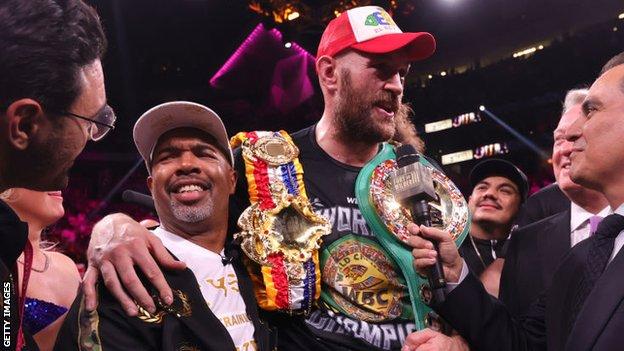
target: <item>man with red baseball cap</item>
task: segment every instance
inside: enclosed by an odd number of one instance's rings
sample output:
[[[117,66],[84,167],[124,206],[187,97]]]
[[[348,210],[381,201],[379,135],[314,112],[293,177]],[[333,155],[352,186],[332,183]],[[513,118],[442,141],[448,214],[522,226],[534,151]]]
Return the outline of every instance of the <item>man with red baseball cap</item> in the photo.
[[[320,268],[322,283],[321,299],[308,316],[271,315],[267,317],[272,325],[278,328],[278,350],[385,350],[400,349],[406,337],[414,328],[414,316],[405,280],[396,264],[382,247],[359,211],[355,194],[355,181],[361,168],[375,157],[382,143],[395,136],[396,121],[406,118],[407,109],[402,104],[404,82],[410,63],[431,56],[435,50],[435,40],[430,33],[403,33],[385,10],[375,6],[365,6],[346,11],[328,24],[319,44],[316,68],[325,103],[323,114],[317,124],[290,135],[299,152],[299,160],[305,172],[304,181],[306,193],[314,209],[329,219],[332,225],[331,234],[324,236],[320,251]],[[148,309],[154,307],[152,299],[134,273],[134,264],[144,271],[165,302],[171,297],[171,290],[162,277],[156,261],[163,267],[172,266],[172,259],[150,233],[123,216],[115,216],[114,225],[103,235],[94,232],[91,247],[98,247],[98,257],[91,257],[92,266],[116,267],[103,272],[107,286],[129,313],[136,313],[136,301]],[[234,158],[239,180],[230,213],[236,217],[250,204],[243,159],[239,150]],[[94,308],[94,269],[90,269],[84,282],[88,308]]]
[[[386,11],[379,7],[371,6],[364,6],[351,9],[342,14],[328,24],[322,36],[317,53],[317,58],[327,55],[332,57],[347,49],[351,49],[372,54],[385,54],[406,48],[406,57],[411,61],[422,60],[432,55],[435,50],[435,41],[432,35],[426,32],[403,33]]]

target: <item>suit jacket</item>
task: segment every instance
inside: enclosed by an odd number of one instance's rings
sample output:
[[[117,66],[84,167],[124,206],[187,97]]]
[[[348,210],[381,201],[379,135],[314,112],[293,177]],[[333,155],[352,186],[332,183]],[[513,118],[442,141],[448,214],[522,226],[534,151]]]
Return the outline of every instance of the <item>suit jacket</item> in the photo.
[[[177,350],[183,351],[200,350],[235,350],[235,346],[231,337],[226,328],[208,307],[200,290],[195,277],[191,270],[187,268],[183,271],[171,271],[163,270],[166,280],[174,291],[174,311],[167,311],[160,307],[154,315],[140,309],[138,317],[128,317],[117,301],[100,280],[98,294],[99,300],[97,313],[87,314],[84,310],[84,303],[82,293],[77,297],[69,312],[57,339],[55,350],[90,350],[101,344],[102,350]],[[260,320],[251,280],[239,257],[238,257],[233,263],[237,275],[240,291],[246,305],[247,313],[255,328],[254,336],[258,350],[272,350],[276,342],[266,324]],[[156,290],[152,289],[152,296],[158,296]],[[143,278],[144,286],[150,286]]]
[[[520,210],[515,222],[520,227],[524,226],[548,217],[552,215],[566,210],[570,208],[570,201],[561,190],[555,182],[539,190],[528,198]]]
[[[512,234],[505,258],[505,263],[501,274],[499,298],[507,307],[512,315],[519,316],[525,313],[533,301],[538,297],[541,292],[549,287],[556,269],[564,256],[570,249],[571,244],[570,233],[570,221],[571,211],[569,209],[518,229]]]
[[[470,275],[450,293],[444,303],[432,306],[438,313],[463,335],[473,348],[481,351],[494,350],[498,351],[513,350],[547,350],[554,351],[621,350],[624,344],[624,270],[624,250],[620,251],[606,269],[587,298],[577,317],[571,331],[567,328],[574,295],[577,291],[589,249],[594,241],[590,238],[579,243],[566,254],[554,275],[550,288],[541,294],[523,317],[514,320],[503,304],[489,295],[475,276]]]

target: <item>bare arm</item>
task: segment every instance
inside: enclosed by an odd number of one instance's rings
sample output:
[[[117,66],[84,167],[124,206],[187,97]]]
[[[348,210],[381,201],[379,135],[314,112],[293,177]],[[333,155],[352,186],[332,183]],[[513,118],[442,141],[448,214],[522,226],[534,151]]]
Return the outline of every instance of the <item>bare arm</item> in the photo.
[[[145,276],[158,291],[162,301],[168,304],[172,303],[172,292],[163,275],[159,265],[166,269],[183,269],[187,266],[182,262],[175,260],[168,252],[160,240],[137,222],[127,215],[117,213],[106,216],[94,226],[87,254],[89,262],[89,266],[84,276],[83,285],[86,301],[86,308],[91,311],[97,308],[96,282],[101,271],[104,283],[113,296],[117,299],[128,315],[133,316],[137,314],[137,308],[134,300],[151,312],[155,312],[155,303],[137,276],[134,266],[138,266]]]

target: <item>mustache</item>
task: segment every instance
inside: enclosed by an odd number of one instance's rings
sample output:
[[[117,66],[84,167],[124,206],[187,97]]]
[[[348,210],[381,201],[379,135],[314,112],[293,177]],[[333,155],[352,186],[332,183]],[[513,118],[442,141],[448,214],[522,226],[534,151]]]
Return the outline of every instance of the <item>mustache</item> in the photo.
[[[482,204],[486,203],[489,205],[494,205],[497,209],[501,209],[503,207],[498,203],[499,202],[492,199],[488,198],[482,200],[477,203],[477,206],[481,206]]]
[[[393,112],[397,113],[401,105],[400,97],[393,94],[387,91],[381,91],[376,94],[373,100],[373,105],[380,105],[385,106]]]

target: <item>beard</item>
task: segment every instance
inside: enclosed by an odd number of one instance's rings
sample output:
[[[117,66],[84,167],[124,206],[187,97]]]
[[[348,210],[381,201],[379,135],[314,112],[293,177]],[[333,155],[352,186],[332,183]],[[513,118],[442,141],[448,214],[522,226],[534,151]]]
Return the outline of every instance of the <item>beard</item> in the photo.
[[[342,69],[339,74],[343,83],[336,110],[337,130],[339,136],[347,141],[354,142],[372,144],[386,141],[393,137],[396,131],[396,127],[394,118],[389,121],[381,121],[372,116],[373,110],[377,104],[382,103],[392,105],[392,111],[396,114],[399,110],[400,102],[400,98],[385,90],[376,93],[356,92],[353,87],[350,72]]]
[[[171,211],[175,218],[181,221],[188,223],[197,223],[205,220],[212,216],[214,208],[214,204],[212,200],[208,198],[205,202],[199,205],[193,206],[189,206],[183,205],[172,200],[170,203]]]
[[[52,121],[53,127],[47,135],[33,139],[27,149],[22,151],[11,149],[7,155],[7,165],[11,165],[7,169],[3,169],[3,181],[7,187],[20,187],[40,191],[60,190],[67,187],[70,168],[77,155],[82,149],[78,149],[73,140],[67,140],[64,135],[62,126]]]

